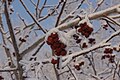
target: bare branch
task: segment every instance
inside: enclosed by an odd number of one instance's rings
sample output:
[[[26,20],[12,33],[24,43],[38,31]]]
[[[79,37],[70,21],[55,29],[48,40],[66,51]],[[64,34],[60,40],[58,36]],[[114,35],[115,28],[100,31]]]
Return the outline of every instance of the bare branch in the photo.
[[[42,28],[42,27],[43,26],[39,25],[38,21],[37,21],[27,8],[23,2],[24,1],[20,0],[21,3],[27,12],[31,17],[40,29],[45,33],[47,32]]]
[[[60,12],[57,18],[57,20],[55,26],[56,28],[59,24],[60,19],[65,7],[67,0],[63,3],[63,4]]]
[[[0,69],[0,72],[6,72],[17,71],[17,68],[12,68],[8,69]]]

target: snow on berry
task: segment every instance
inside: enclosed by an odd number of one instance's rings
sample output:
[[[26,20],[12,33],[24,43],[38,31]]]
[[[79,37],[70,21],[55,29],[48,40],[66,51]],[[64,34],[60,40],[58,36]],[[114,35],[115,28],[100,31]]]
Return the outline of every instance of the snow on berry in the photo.
[[[48,45],[50,45],[52,50],[53,50],[55,55],[57,56],[61,56],[59,55],[64,56],[68,53],[67,52],[65,48],[68,46],[66,45],[68,40],[65,39],[67,39],[65,33],[61,31],[57,30],[59,29],[53,28],[55,29],[50,30],[47,34],[45,38],[46,41]]]
[[[109,54],[110,52],[110,55],[113,51],[112,47],[108,46],[109,47],[105,47],[104,53]]]
[[[87,38],[90,36],[93,31],[93,29],[92,24],[86,19],[82,19],[84,20],[80,21],[78,25],[80,26],[77,28],[77,31],[79,32]]]

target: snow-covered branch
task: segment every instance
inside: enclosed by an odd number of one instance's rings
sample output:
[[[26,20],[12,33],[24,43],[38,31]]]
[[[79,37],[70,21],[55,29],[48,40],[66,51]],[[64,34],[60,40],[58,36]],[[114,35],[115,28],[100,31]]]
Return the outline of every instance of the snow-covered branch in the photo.
[[[63,57],[63,60],[67,60],[64,62],[63,63],[62,67],[64,67],[71,61],[75,58],[82,55],[85,55],[94,50],[108,46],[110,46],[110,43],[105,43],[101,42],[101,43],[94,45],[94,46],[87,49],[83,50],[79,52],[76,52],[70,55]]]
[[[89,19],[94,19],[99,18],[105,16],[102,14],[108,15],[109,14],[116,13],[117,12],[116,8],[120,7],[120,4],[117,5],[104,10],[93,13],[88,15]],[[62,24],[57,27],[57,29],[62,30],[68,29],[69,28],[78,24],[80,20],[80,18],[77,18],[67,23]],[[22,54],[26,52],[26,51],[30,51],[37,47],[40,43],[44,41],[45,37],[45,35],[42,37],[41,37],[34,43],[28,48],[24,51],[23,50]],[[81,16],[83,18],[86,16],[83,16],[85,15]]]
[[[5,69],[0,69],[0,72],[5,72],[16,71],[18,69],[16,68],[7,68]]]

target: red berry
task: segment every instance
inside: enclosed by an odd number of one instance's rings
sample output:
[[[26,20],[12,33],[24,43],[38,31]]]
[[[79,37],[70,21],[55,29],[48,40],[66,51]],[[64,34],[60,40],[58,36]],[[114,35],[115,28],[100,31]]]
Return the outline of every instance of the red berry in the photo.
[[[87,48],[88,47],[86,43],[83,43],[82,48]]]
[[[58,34],[56,33],[51,33],[51,37],[53,38],[57,38],[58,36]]]
[[[63,50],[61,48],[56,48],[55,52],[59,53]]]
[[[57,64],[58,62],[58,61],[52,58],[51,63],[53,64]]]
[[[57,36],[55,39],[54,37],[54,42],[58,42],[59,40],[59,38]]]
[[[79,64],[75,64],[74,66],[76,70],[80,70],[80,65]]]
[[[116,47],[112,47],[114,48],[112,49],[116,51],[118,49]]]
[[[62,49],[67,47],[66,46],[64,43],[61,43],[60,45],[60,49],[61,47]]]
[[[59,53],[55,52],[55,53],[56,56],[60,56],[61,55],[59,51]]]
[[[78,32],[82,32],[82,28],[80,28],[79,27]]]
[[[55,50],[57,48],[53,45],[51,45],[52,50]]]
[[[53,38],[50,36],[49,36],[47,40],[47,43],[52,45],[54,42]]]
[[[53,43],[53,46],[57,48],[59,48],[61,44],[59,43],[61,42],[57,42]]]
[[[64,56],[68,53],[67,52],[66,50],[62,50],[61,53],[62,56]]]

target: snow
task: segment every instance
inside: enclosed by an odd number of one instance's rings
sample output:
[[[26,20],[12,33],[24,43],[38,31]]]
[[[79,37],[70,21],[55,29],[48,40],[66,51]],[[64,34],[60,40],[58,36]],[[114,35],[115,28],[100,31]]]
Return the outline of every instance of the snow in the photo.
[[[40,79],[34,78],[26,78],[26,80],[38,80]]]
[[[120,7],[116,8],[117,12],[119,12],[120,14]]]
[[[51,33],[58,33],[60,31],[56,28],[53,28],[49,30],[46,35],[45,40],[46,42],[48,37],[49,35],[50,37]]]
[[[79,25],[84,23],[87,22],[87,25],[92,28],[93,28],[93,26],[90,22],[87,15],[86,15],[85,19],[81,20],[78,24]]]
[[[105,0],[99,0],[99,2],[97,4],[99,5]]]

